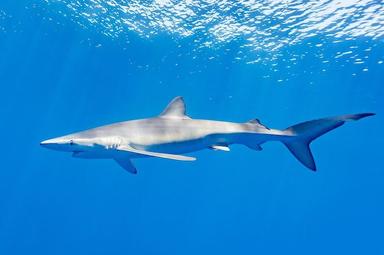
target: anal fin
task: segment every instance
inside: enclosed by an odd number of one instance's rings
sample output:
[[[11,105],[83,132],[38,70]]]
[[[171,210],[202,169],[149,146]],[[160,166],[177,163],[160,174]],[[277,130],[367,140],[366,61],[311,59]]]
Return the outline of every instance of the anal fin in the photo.
[[[257,144],[247,143],[248,144],[244,144],[249,148],[257,151],[261,151],[263,148],[259,145],[261,144]]]

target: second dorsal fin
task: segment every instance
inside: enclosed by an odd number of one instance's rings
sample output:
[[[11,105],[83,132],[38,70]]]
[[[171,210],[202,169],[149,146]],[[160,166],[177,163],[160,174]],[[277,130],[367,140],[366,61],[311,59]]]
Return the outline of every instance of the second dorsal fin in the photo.
[[[186,107],[184,101],[184,100],[181,96],[177,96],[179,97],[176,97],[171,101],[160,115],[160,117],[165,118],[169,118],[190,119],[186,114]]]
[[[261,123],[259,119],[252,119],[247,122],[249,124],[255,125],[259,127],[264,128],[269,130],[269,128]]]

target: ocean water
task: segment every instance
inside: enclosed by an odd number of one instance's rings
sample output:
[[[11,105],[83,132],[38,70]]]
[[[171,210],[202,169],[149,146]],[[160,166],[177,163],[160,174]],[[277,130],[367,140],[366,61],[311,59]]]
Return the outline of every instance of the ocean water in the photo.
[[[379,0],[236,1],[196,0],[171,1],[111,0],[1,0],[0,5],[0,106],[1,156],[0,179],[0,254],[294,254],[384,254],[384,169],[383,165],[384,53],[384,2]],[[191,153],[199,159],[194,162],[176,162],[159,159],[137,159],[138,175],[130,175],[111,160],[85,160],[72,158],[69,154],[47,150],[38,145],[42,140],[118,121],[157,116],[172,98],[179,95],[184,96],[189,116],[195,118],[243,122],[256,117],[269,127],[282,129],[302,121],[341,114],[375,112],[376,116],[347,124],[317,140],[311,145],[319,171],[313,173],[301,165],[281,143],[266,143],[260,153],[239,145],[232,146],[230,153],[208,150]]]

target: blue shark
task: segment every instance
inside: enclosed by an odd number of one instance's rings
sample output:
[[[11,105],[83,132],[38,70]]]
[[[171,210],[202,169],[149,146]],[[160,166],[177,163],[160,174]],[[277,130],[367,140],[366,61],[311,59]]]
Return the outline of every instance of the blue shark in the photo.
[[[342,125],[348,121],[354,121],[366,117],[374,115],[373,113],[363,113],[337,116],[308,121],[291,126],[283,130],[273,129],[264,125],[257,119],[253,119],[244,123],[238,123],[221,121],[193,119],[186,114],[186,107],[182,97],[176,97],[168,105],[161,114],[152,118],[126,121],[111,124],[47,140],[40,142],[41,146],[58,151],[71,152],[73,157],[91,159],[113,159],[122,167],[130,173],[136,174],[137,170],[131,160],[138,158],[152,157],[184,161],[193,161],[197,158],[185,154],[209,148],[218,151],[230,151],[229,146],[233,144],[241,144],[257,151],[262,151],[262,144],[271,141],[280,141],[286,146],[299,162],[311,170],[316,171],[316,165],[309,145],[316,138]]]

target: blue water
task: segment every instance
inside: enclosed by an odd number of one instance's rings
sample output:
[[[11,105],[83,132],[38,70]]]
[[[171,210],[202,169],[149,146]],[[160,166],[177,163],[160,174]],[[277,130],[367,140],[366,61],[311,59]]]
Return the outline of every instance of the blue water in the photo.
[[[313,254],[383,254],[384,202],[383,142],[384,76],[384,7],[381,1],[346,1],[346,6],[338,7],[337,1],[287,1],[284,6],[274,1],[258,1],[263,9],[251,1],[243,1],[242,5],[229,1],[182,1],[179,10],[175,1],[131,1],[136,5],[126,12],[120,7],[130,5],[125,1],[80,1],[69,6],[70,1],[7,0],[0,3],[0,109],[1,153],[0,188],[0,254]],[[109,123],[158,115],[173,97],[180,95],[185,98],[188,113],[192,118],[212,119],[243,122],[256,117],[272,128],[283,128],[305,120],[348,113],[375,112],[376,116],[346,125],[316,140],[312,145],[318,169],[317,173],[307,170],[279,143],[264,144],[264,151],[257,152],[241,146],[233,146],[230,153],[207,150],[193,153],[199,160],[192,163],[155,159],[135,160],[139,175],[130,175],[111,160],[76,160],[69,155],[41,148],[38,143],[42,140]],[[189,10],[186,15],[177,11]]]

